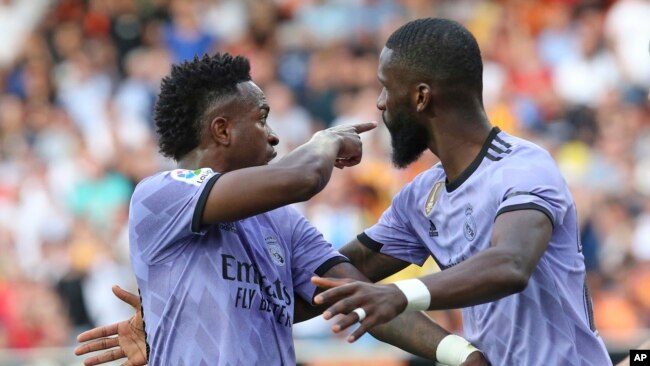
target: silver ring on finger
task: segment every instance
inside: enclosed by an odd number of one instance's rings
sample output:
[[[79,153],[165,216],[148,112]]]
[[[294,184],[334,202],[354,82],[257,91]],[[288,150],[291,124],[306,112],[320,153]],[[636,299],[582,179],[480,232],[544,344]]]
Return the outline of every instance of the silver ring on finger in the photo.
[[[362,322],[366,317],[367,314],[366,313],[364,309],[360,307],[358,307],[351,312],[355,313],[358,317],[358,322]]]

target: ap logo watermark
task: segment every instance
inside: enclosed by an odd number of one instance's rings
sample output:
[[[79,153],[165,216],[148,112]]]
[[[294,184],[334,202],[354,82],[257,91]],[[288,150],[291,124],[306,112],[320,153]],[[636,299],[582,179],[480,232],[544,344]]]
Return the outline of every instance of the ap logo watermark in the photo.
[[[650,366],[650,350],[630,350],[630,365],[633,366],[649,365]]]

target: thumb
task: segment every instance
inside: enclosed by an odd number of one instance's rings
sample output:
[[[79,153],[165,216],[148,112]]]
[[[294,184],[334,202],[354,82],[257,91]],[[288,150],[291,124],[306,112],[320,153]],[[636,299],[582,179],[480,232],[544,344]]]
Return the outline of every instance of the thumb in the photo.
[[[140,310],[140,297],[130,292],[123,289],[117,285],[112,286],[112,291],[115,295],[118,298],[122,301],[128,304],[138,311]]]

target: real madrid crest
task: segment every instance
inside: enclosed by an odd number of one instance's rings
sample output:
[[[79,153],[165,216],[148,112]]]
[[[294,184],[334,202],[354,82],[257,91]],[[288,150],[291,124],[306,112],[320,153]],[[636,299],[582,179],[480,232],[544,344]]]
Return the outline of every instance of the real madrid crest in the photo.
[[[273,261],[276,265],[283,266],[285,265],[285,257],[283,249],[276,239],[275,237],[269,235],[265,237],[265,242],[270,254]]]
[[[425,210],[425,215],[428,216],[432,212],[433,208],[439,197],[443,187],[444,187],[444,183],[445,182],[441,181],[440,182],[436,182],[431,190],[425,203],[424,212]]]
[[[465,210],[465,219],[463,227],[463,231],[465,238],[469,241],[473,241],[477,234],[476,231],[476,224],[474,219],[472,215],[473,211],[472,206],[468,204]]]

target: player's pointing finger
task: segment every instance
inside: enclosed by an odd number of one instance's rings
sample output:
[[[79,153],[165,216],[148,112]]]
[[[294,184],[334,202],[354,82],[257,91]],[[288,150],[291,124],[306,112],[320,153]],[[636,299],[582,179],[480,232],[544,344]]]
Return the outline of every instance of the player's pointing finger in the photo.
[[[355,132],[360,133],[366,132],[371,130],[377,127],[377,122],[373,121],[371,122],[366,122],[352,125],[355,130]]]

